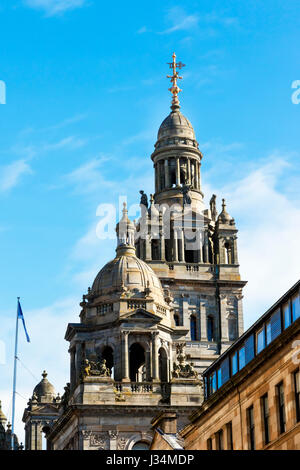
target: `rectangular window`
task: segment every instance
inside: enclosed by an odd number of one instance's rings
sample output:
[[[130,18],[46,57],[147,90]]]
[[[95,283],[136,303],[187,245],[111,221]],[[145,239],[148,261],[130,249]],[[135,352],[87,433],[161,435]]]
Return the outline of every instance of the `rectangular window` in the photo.
[[[267,345],[277,337],[281,332],[281,322],[280,309],[278,309],[271,317],[269,322],[267,324]]]
[[[221,369],[220,367],[217,371],[217,385],[219,389],[222,385],[222,378]]]
[[[207,450],[212,450],[212,440],[210,437],[207,441]]]
[[[238,355],[237,351],[232,355],[231,360],[231,367],[232,375],[236,374],[238,371]]]
[[[284,388],[283,383],[282,381],[281,383],[277,385],[277,404],[278,408],[279,432],[281,434],[285,432],[286,428],[285,406],[284,392]]]
[[[291,322],[291,315],[290,302],[286,302],[288,303],[284,304],[283,309],[284,324],[284,328],[286,328],[290,326]]]
[[[220,370],[221,368],[221,374],[222,384],[226,383],[229,379],[229,358],[225,358],[221,364]]]
[[[251,450],[255,450],[255,433],[254,414],[254,410],[253,406],[252,406],[247,409],[247,417],[248,433],[249,449]]]
[[[230,422],[226,424],[227,436],[227,449],[229,450],[233,450],[233,439],[232,426],[232,422]]]
[[[210,395],[214,393],[217,389],[217,383],[216,376],[216,372],[213,373],[213,374],[209,376],[209,393]]]
[[[292,297],[292,311],[293,321],[296,321],[300,316],[300,298],[299,294],[296,294],[296,295]]]
[[[257,354],[261,352],[265,347],[265,331],[264,326],[257,334]]]
[[[241,370],[245,365],[246,364],[245,359],[245,347],[243,346],[239,351],[239,370]]]
[[[265,445],[269,443],[270,442],[269,433],[269,411],[268,394],[265,394],[261,399],[262,412],[263,424],[263,440]]]
[[[250,335],[245,341],[245,363],[248,364],[254,357],[254,335]]]
[[[300,420],[300,373],[299,369],[295,372],[294,373],[294,385],[295,395],[296,413],[296,419],[298,423]]]
[[[224,450],[223,439],[223,430],[221,430],[216,433],[216,446],[217,450]]]

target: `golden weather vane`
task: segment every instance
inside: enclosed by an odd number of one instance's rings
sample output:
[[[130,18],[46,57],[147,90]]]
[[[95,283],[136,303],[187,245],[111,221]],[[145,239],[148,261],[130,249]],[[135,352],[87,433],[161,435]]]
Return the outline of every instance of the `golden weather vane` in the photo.
[[[178,73],[177,69],[181,69],[186,65],[181,62],[176,63],[176,56],[175,51],[172,56],[173,60],[171,63],[168,63],[169,67],[173,70],[173,75],[167,75],[167,78],[170,78],[171,84],[172,82],[172,87],[168,89],[172,94],[173,96],[171,109],[174,111],[180,108],[179,104],[178,93],[183,90],[178,87],[177,80],[182,79],[182,78]]]

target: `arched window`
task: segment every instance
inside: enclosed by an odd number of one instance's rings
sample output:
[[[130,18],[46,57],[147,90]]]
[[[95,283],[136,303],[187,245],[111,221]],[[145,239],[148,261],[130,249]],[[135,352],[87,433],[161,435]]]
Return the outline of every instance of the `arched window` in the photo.
[[[130,353],[130,380],[133,382],[141,382],[145,380],[145,352],[143,347],[138,343],[133,343],[135,344],[132,344],[129,351]]]
[[[197,340],[197,329],[196,318],[193,314],[190,318],[190,332],[192,342]]]
[[[231,246],[229,242],[226,242],[224,246],[225,246],[225,264],[232,264],[232,253]]]
[[[143,441],[140,441],[136,442],[133,446],[131,450],[149,450],[150,447],[148,443]]]
[[[174,314],[174,320],[175,326],[180,326],[180,319],[179,314],[175,313],[177,314]]]
[[[103,358],[106,362],[106,366],[110,369],[110,373],[111,377],[114,377],[114,363],[113,350],[110,346],[106,346],[103,350],[101,354],[101,360],[103,360]]]
[[[208,341],[214,341],[214,320],[210,315],[207,319],[207,337]]]

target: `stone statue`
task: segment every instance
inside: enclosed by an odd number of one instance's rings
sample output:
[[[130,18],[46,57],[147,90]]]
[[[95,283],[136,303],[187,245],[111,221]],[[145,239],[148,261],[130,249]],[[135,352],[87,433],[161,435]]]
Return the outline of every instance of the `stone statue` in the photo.
[[[190,191],[191,187],[191,185],[183,184],[181,188],[181,191],[183,195],[183,205],[190,205],[191,203],[191,199],[189,191]]]
[[[105,377],[110,377],[110,370],[106,365],[106,360],[104,359],[103,358],[99,366],[99,368],[100,376]]]
[[[140,192],[141,196],[140,205],[142,205],[146,207],[148,210],[148,198],[146,194],[145,194],[143,190],[138,191]]]
[[[110,370],[106,365],[106,360],[104,359],[100,362],[98,362],[92,361],[86,358],[82,363],[81,375],[82,379],[83,379],[88,376],[110,377]]]
[[[213,221],[216,221],[217,216],[216,203],[216,196],[217,195],[213,194],[210,200],[210,206],[211,216]]]
[[[186,356],[184,350],[186,343],[179,343],[176,347],[177,356],[177,360],[173,365],[173,370],[172,374],[174,378],[184,378],[197,379],[198,377],[198,373],[194,370],[193,365],[192,363],[187,363],[186,360]]]

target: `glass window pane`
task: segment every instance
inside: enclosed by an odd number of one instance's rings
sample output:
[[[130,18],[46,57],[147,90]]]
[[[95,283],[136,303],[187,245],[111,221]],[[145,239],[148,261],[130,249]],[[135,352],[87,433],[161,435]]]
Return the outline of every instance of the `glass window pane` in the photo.
[[[297,320],[300,316],[300,297],[298,294],[292,298],[292,309],[293,321]]]
[[[218,382],[218,387],[219,389],[222,385],[222,381],[221,368],[219,368],[217,372]]]
[[[271,339],[272,341],[271,336],[271,323],[270,320],[267,324],[266,329],[267,335],[267,339],[266,337],[267,341],[266,340],[268,346],[269,343],[270,345]]]
[[[246,364],[245,359],[245,347],[242,347],[239,351],[239,370],[241,370],[245,365]]]
[[[221,365],[221,372],[222,380],[222,384],[226,383],[229,379],[229,358],[225,358]]]
[[[283,306],[284,324],[284,328],[287,328],[291,323],[291,315],[290,308],[290,304],[289,302]]]
[[[254,357],[254,335],[252,335],[246,339],[245,342],[245,363],[248,364]]]
[[[258,332],[257,337],[257,353],[260,353],[265,347],[265,329],[263,328],[262,330]]]
[[[231,358],[231,363],[232,375],[236,374],[238,370],[238,366],[237,351],[236,351]]]

